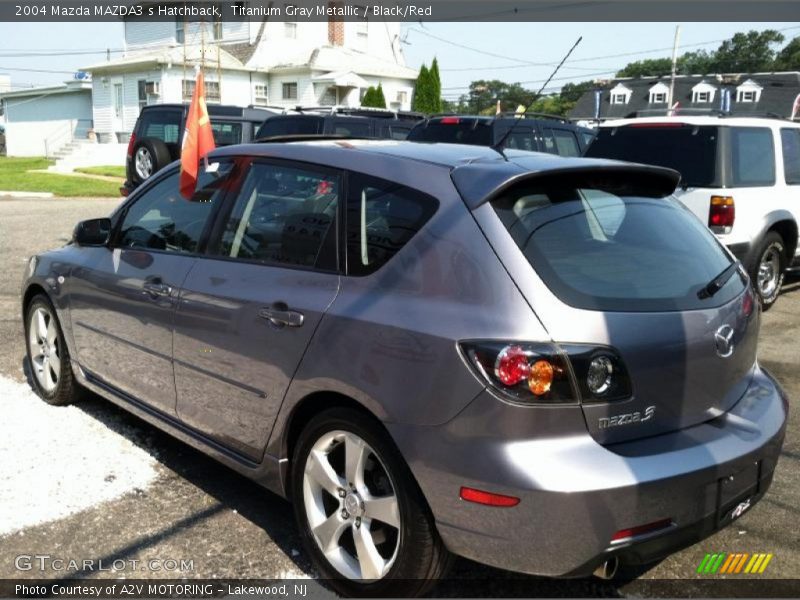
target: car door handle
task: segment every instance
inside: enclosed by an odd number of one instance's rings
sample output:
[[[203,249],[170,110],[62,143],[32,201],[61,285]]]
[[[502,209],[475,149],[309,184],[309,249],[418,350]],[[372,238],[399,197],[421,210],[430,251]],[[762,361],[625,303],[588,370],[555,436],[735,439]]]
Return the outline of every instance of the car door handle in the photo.
[[[143,285],[143,293],[144,293],[153,297],[161,297],[170,296],[172,292],[172,287],[164,283],[153,281],[146,281]]]
[[[299,312],[291,310],[283,303],[277,303],[271,307],[265,307],[260,309],[258,313],[259,317],[267,320],[277,327],[282,327],[286,326],[293,327],[299,327],[303,325],[304,321],[304,315]]]

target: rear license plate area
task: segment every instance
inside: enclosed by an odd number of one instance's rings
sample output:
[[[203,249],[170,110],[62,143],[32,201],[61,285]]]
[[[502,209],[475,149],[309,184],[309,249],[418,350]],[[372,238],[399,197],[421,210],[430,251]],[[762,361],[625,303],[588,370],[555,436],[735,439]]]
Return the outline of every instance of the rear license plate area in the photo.
[[[761,460],[718,480],[717,501],[717,527],[724,527],[741,516],[748,511],[754,498],[759,492],[759,487],[761,467]]]

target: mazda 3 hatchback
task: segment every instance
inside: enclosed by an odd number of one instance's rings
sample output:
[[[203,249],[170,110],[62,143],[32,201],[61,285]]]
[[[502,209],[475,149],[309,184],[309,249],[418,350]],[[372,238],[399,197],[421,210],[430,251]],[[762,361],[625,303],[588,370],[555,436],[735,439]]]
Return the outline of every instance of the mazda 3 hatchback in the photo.
[[[213,151],[191,201],[179,197],[177,163],[156,174],[107,218],[81,222],[68,246],[30,258],[22,293],[31,383],[46,402],[66,405],[86,387],[292,501],[306,551],[318,571],[343,594],[419,594],[446,572],[454,554],[509,570],[549,576],[611,575],[616,563],[648,563],[707,536],[751,509],[770,486],[784,436],[788,402],[777,383],[755,360],[761,311],[745,271],[697,218],[671,196],[679,175],[664,168],[458,145],[343,140],[233,146]]]

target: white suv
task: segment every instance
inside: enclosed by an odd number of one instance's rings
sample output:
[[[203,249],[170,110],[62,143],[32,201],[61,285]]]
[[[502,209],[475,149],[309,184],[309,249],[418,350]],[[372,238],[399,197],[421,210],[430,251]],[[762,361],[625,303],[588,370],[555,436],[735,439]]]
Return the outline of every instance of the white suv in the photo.
[[[671,117],[654,117],[608,121],[600,126],[598,135],[586,152],[586,156],[609,158],[671,167],[681,173],[681,181],[674,194],[702,220],[746,267],[755,285],[765,310],[778,298],[786,269],[800,266],[798,247],[798,222],[800,218],[800,123],[776,119],[705,116],[675,116]]]

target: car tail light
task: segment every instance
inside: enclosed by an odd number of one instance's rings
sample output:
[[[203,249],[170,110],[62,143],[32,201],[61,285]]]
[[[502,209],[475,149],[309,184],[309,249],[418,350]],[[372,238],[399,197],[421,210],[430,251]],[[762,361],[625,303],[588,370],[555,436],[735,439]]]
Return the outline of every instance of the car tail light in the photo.
[[[617,531],[612,537],[611,542],[620,542],[639,536],[656,532],[671,527],[673,523],[672,519],[664,519],[650,523]]]
[[[459,124],[461,120],[457,117],[443,117],[445,118],[441,118],[440,123],[443,124]]]
[[[747,288],[744,294],[742,302],[742,313],[745,317],[749,317],[753,312],[755,305],[755,298],[752,286],[748,284]]]
[[[711,228],[729,228],[734,225],[735,215],[735,206],[733,197],[727,196],[712,196],[710,200],[710,208],[708,226]]]
[[[501,507],[513,507],[520,503],[520,499],[516,497],[498,494],[467,487],[461,487],[460,492],[460,497],[462,500],[490,506]]]
[[[132,133],[130,137],[129,142],[127,149],[127,155],[130,159],[133,155],[133,149],[135,144],[136,138],[135,134]]]
[[[482,381],[503,398],[517,403],[532,404],[563,404],[583,402],[611,401],[629,398],[631,394],[631,385],[627,371],[621,359],[612,348],[573,344],[561,346],[544,343],[510,343],[491,341],[461,342],[460,347],[469,364]]]

